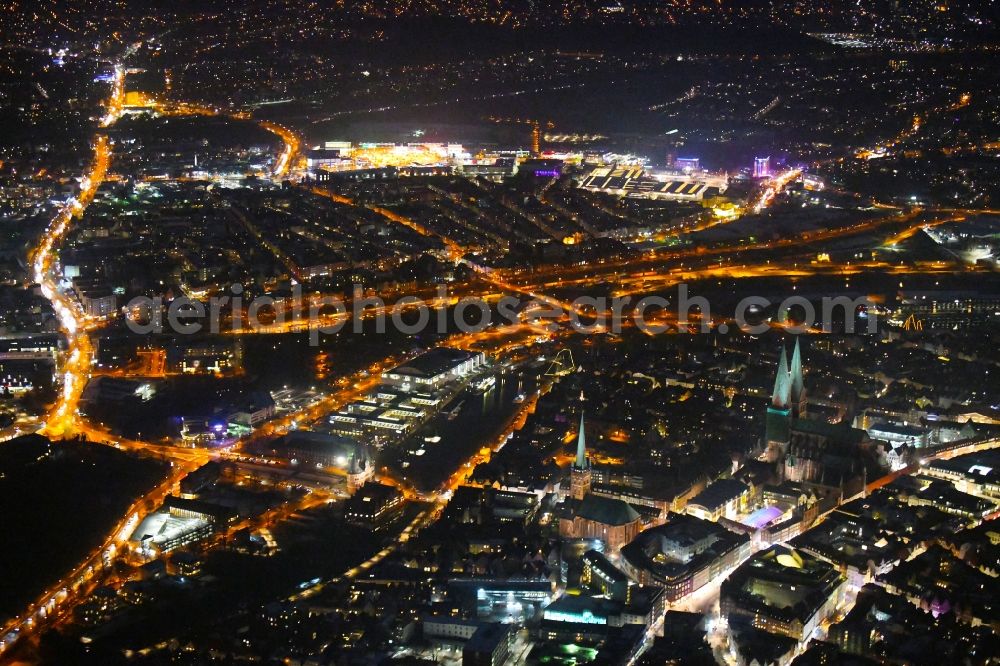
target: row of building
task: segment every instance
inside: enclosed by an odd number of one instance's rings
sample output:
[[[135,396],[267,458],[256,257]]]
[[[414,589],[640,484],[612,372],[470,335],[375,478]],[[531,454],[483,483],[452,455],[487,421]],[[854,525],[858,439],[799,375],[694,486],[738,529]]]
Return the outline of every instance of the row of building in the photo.
[[[447,403],[464,382],[485,365],[485,354],[443,347],[436,347],[383,373],[378,387],[363,398],[348,404],[329,417],[329,428],[333,433],[356,438],[372,437],[376,447],[410,433]]]
[[[649,171],[637,166],[603,166],[594,169],[581,178],[580,187],[585,190],[619,196],[648,199],[661,199],[681,201],[698,201],[724,193],[728,187],[728,177],[700,172],[667,172],[661,173]]]

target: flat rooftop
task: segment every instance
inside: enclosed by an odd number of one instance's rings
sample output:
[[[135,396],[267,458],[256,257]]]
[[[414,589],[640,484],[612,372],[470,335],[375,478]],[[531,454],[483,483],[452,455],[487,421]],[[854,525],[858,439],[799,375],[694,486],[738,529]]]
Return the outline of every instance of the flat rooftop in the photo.
[[[460,364],[474,358],[475,354],[463,350],[445,347],[436,347],[425,352],[408,362],[395,367],[388,372],[396,374],[404,374],[419,377],[433,377],[448,371]]]

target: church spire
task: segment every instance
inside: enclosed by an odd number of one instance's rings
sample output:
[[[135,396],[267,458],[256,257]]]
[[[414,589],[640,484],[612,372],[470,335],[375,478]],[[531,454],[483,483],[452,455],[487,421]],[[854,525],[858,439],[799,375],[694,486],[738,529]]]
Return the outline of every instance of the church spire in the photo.
[[[790,390],[791,396],[791,400],[796,403],[801,401],[804,388],[804,384],[802,363],[799,339],[796,336],[790,369],[791,377],[791,385]]]
[[[577,448],[575,460],[570,469],[570,495],[577,500],[582,500],[590,492],[592,471],[586,455],[586,440],[584,412],[581,404],[580,420],[577,438]],[[583,397],[581,392],[581,402]]]
[[[581,409],[580,423],[578,432],[576,458],[574,466],[579,469],[583,469],[587,467],[584,414]]]
[[[787,355],[784,346],[782,346],[772,397],[772,407],[783,409],[788,409],[790,405],[791,389],[790,376],[788,366]]]
[[[792,359],[790,373],[790,393],[793,415],[798,418],[802,418],[806,417],[807,407],[807,402],[806,391],[804,387],[804,380],[801,353],[799,339],[797,336],[795,343]]]

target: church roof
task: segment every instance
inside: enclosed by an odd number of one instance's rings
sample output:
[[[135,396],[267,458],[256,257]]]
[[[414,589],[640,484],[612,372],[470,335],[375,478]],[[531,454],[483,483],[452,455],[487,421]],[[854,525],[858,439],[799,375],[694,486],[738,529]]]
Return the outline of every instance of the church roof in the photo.
[[[863,442],[867,437],[866,431],[852,427],[849,423],[842,423],[832,424],[826,421],[816,419],[801,418],[792,420],[789,427],[791,431],[818,435],[831,442],[845,444],[857,444]]]
[[[576,511],[576,516],[584,519],[603,524],[615,526],[625,525],[638,520],[640,517],[637,511],[630,505],[622,500],[587,494],[581,502]]]

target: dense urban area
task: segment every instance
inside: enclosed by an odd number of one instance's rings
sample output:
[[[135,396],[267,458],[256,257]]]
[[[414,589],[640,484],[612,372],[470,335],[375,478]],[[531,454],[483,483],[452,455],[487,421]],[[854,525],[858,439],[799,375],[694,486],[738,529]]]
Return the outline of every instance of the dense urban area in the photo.
[[[306,666],[702,665],[765,666],[1000,664],[1000,44],[995,7],[970,0],[427,0],[305,1],[7,0],[0,35],[0,384],[0,666],[268,664]]]

